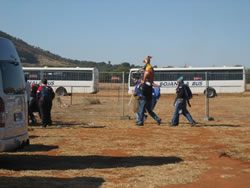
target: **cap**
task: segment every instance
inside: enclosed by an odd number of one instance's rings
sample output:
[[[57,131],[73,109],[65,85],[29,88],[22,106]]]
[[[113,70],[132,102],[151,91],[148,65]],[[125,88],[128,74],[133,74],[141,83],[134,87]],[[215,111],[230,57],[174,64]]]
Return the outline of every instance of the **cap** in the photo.
[[[177,81],[181,82],[185,81],[184,80],[183,76],[182,76],[178,78]]]

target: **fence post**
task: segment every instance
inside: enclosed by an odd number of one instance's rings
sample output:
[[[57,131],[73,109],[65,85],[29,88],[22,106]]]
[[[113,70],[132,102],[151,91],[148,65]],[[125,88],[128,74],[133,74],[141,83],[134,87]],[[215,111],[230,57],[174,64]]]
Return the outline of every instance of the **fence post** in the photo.
[[[70,103],[72,106],[73,102],[73,97],[72,99],[73,92],[73,86],[71,86],[71,96],[70,101],[71,101]]]
[[[122,116],[119,118],[122,120],[127,120],[131,118],[129,116],[125,116],[125,72],[123,72],[122,79]]]
[[[202,119],[206,121],[211,121],[215,119],[211,117],[209,117],[209,102],[208,93],[209,83],[208,76],[208,72],[205,72],[206,85],[205,100],[205,117]]]

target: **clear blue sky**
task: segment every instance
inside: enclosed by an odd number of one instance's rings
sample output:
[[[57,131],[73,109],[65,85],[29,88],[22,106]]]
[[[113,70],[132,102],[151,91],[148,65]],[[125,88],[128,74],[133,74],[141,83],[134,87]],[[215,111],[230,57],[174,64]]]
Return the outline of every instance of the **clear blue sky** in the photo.
[[[112,64],[118,64],[123,62],[127,62],[137,65],[142,65],[142,59],[148,55],[153,55],[152,64],[159,67],[168,66],[224,66],[243,65],[250,68],[250,0],[40,0],[0,0],[0,30],[21,39],[30,44],[67,58],[100,62],[102,61],[106,62],[111,61]]]

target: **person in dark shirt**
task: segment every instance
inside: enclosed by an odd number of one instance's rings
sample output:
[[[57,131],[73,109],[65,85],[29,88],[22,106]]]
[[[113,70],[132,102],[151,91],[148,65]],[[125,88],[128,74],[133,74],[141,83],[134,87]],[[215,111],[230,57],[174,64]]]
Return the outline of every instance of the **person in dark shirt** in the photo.
[[[41,116],[42,121],[42,125],[43,127],[47,127],[47,125],[51,125],[52,123],[51,116],[52,102],[53,98],[54,100],[55,94],[52,88],[52,87],[47,85],[47,79],[42,79],[42,86],[40,86],[37,90],[37,98],[39,102],[39,108]]]
[[[173,126],[178,126],[179,122],[179,115],[182,114],[187,118],[190,123],[190,124],[195,125],[195,121],[193,119],[191,115],[188,111],[186,105],[187,107],[187,102],[190,107],[192,106],[190,104],[189,101],[186,87],[188,87],[188,86],[184,84],[184,80],[183,77],[179,77],[181,78],[178,78],[177,83],[178,85],[176,89],[176,98],[174,103],[175,109],[171,124]]]
[[[34,112],[39,112],[37,99],[36,98],[37,88],[38,90],[39,86],[38,84],[32,84],[31,89],[30,95],[29,108],[29,113],[30,121],[31,119],[32,123],[35,123],[36,121],[35,117],[33,113]]]

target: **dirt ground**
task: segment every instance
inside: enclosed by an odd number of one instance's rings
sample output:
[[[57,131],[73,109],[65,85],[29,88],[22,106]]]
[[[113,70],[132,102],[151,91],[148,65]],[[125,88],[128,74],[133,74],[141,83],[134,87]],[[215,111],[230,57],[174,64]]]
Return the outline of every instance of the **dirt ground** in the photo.
[[[185,118],[181,117],[179,127],[169,127],[174,108],[172,104],[174,99],[173,95],[163,95],[157,105],[155,111],[162,118],[162,123],[159,127],[150,116],[142,127],[135,126],[135,118],[131,105],[128,106],[129,97],[126,98],[125,115],[131,118],[126,120],[120,120],[121,111],[120,98],[99,95],[90,98],[75,95],[71,106],[68,97],[63,97],[55,99],[52,113],[53,125],[43,129],[39,124],[29,126],[30,146],[16,152],[0,153],[0,187],[59,187],[108,188],[113,187],[121,188],[125,187],[134,188],[212,188],[246,188],[250,186],[250,93],[229,95],[223,94],[209,100],[209,117],[213,117],[215,121],[206,121],[202,118],[206,116],[205,99],[203,95],[195,95],[191,101],[192,106],[189,110],[194,118],[199,123],[195,126],[190,126]]]

